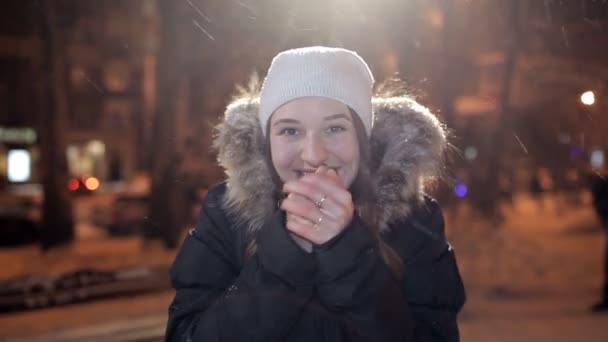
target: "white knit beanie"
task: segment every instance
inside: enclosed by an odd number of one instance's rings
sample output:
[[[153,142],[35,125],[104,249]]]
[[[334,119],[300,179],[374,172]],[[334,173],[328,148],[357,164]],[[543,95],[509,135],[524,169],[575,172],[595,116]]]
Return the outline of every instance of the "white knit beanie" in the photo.
[[[374,81],[373,76],[366,62],[356,53],[346,49],[315,46],[282,51],[273,59],[262,87],[260,102],[259,118],[262,129],[265,136],[268,121],[275,110],[284,104],[301,97],[319,96],[337,100],[354,110],[363,123],[368,136],[370,135],[372,123],[372,88]]]

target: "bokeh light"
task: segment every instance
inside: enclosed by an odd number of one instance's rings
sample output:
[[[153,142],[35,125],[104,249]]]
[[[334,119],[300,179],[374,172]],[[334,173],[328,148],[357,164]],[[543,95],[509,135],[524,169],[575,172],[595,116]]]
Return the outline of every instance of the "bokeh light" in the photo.
[[[100,181],[95,177],[88,177],[85,181],[85,185],[88,190],[93,191],[98,189],[100,185]]]
[[[476,147],[474,146],[468,146],[465,150],[465,158],[468,160],[474,160],[476,159],[478,155],[478,151]]]
[[[570,149],[570,153],[571,157],[577,158],[581,156],[583,151],[581,147],[577,145],[572,145]]]
[[[467,185],[461,182],[462,183],[459,183],[454,186],[454,192],[456,196],[460,198],[464,198],[467,194],[468,193],[468,189]]]
[[[605,162],[605,155],[603,150],[602,150],[597,149],[592,151],[590,159],[591,166],[594,168],[601,168],[604,166]]]
[[[7,172],[8,176],[8,180],[12,182],[24,182],[29,180],[31,173],[31,157],[29,151],[21,149],[17,149],[13,150],[10,150],[8,154],[8,168]]]
[[[72,178],[68,181],[67,186],[70,191],[74,191],[78,190],[79,186],[79,182],[78,179],[74,178]]]
[[[592,105],[595,103],[595,94],[591,91],[587,91],[583,93],[580,98],[582,103],[585,105],[591,106]]]

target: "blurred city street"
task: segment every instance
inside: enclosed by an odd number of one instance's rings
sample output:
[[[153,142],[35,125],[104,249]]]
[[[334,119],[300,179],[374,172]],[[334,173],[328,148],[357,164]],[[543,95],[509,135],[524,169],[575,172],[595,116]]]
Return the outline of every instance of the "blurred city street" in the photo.
[[[507,216],[505,223],[494,227],[490,223],[471,216],[466,207],[446,209],[448,234],[457,252],[468,295],[468,301],[460,317],[462,341],[606,341],[608,337],[608,315],[592,315],[588,307],[598,299],[601,280],[601,265],[603,249],[603,235],[589,206],[586,194],[581,194],[579,206],[568,205],[563,198],[549,195],[543,197],[543,205],[524,194],[515,198],[512,206],[503,208]],[[172,297],[172,290],[162,291],[121,297],[46,309],[0,315],[0,341],[160,341],[164,330],[167,308]],[[0,250],[0,263],[5,266],[0,271],[2,279],[26,273],[63,272],[76,268],[87,267],[110,269],[138,265],[169,265],[175,253],[168,251],[159,243],[144,243],[140,237],[109,238],[94,234],[97,228],[82,223],[78,228],[90,231],[70,246],[44,253],[34,246]]]
[[[608,341],[608,314],[592,314],[591,307],[603,297],[608,220],[608,0],[520,0],[452,1],[438,0],[332,1],[115,0],[99,1],[54,0],[7,0],[0,6],[0,295],[0,341],[162,341],[173,291],[170,287],[168,271],[189,228],[195,224],[204,197],[212,185],[238,174],[253,186],[261,180],[246,164],[253,161],[256,170],[279,170],[269,147],[285,148],[288,144],[271,144],[272,134],[263,134],[234,124],[236,135],[222,133],[241,112],[229,104],[244,91],[252,98],[245,112],[262,108],[261,89],[274,56],[287,49],[315,46],[340,47],[357,53],[373,74],[372,105],[364,107],[366,141],[357,136],[358,151],[372,150],[370,158],[356,158],[359,168],[369,159],[369,171],[383,170],[383,161],[404,152],[403,160],[386,169],[395,191],[419,187],[440,202],[446,220],[446,234],[455,250],[468,298],[458,317],[462,341]],[[389,134],[382,129],[417,124],[417,120],[383,126],[377,103],[398,101],[413,111],[427,113],[434,130],[415,128],[406,134]],[[420,177],[391,175],[407,166],[422,172]],[[429,153],[415,147],[418,141],[432,145],[447,138]],[[338,96],[353,117],[362,111]],[[437,160],[419,167],[411,166],[431,155]],[[383,149],[394,139],[408,148]],[[242,159],[228,146],[233,143],[245,151]],[[608,283],[600,307],[608,310]]]

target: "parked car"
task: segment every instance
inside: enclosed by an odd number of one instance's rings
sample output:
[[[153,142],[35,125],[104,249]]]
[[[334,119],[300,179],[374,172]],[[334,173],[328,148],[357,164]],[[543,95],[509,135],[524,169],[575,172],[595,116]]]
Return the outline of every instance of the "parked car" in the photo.
[[[24,195],[19,195],[5,192],[0,194],[0,247],[5,246],[14,246],[32,243],[38,241],[39,237],[39,225],[37,220],[39,208],[39,204],[31,197]]]
[[[77,176],[69,179],[67,183],[67,187],[70,192],[77,195],[88,195],[93,193],[99,189],[101,184],[100,180],[93,176]]]
[[[109,233],[117,236],[133,234],[142,232],[147,218],[149,196],[146,194],[121,194],[116,197],[108,213],[109,217],[109,221],[106,226]]]

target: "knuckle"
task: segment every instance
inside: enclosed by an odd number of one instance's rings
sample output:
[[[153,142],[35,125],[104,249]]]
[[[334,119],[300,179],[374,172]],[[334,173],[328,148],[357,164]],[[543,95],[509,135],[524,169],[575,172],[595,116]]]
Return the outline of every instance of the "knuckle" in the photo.
[[[306,186],[306,190],[308,194],[314,194],[318,189],[317,185],[313,183],[307,183]]]
[[[282,203],[282,208],[287,209],[291,209],[293,206],[293,199],[289,198],[287,199],[285,199]]]
[[[345,191],[344,198],[349,204],[352,203],[352,195],[349,191]]]
[[[287,222],[287,229],[292,232],[296,233],[300,230],[299,229],[300,224],[294,220],[290,220],[292,221]]]
[[[302,209],[302,217],[307,218],[315,217],[313,216],[315,215],[314,213],[311,209],[307,208],[306,207],[303,211]]]

